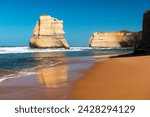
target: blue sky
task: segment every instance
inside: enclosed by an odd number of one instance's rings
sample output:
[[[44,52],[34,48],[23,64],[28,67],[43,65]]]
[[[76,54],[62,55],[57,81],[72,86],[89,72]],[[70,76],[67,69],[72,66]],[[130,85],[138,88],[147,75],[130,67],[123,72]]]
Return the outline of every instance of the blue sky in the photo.
[[[93,32],[106,32],[123,30],[138,31],[142,30],[142,22],[143,14],[146,10],[150,9],[150,0],[0,0],[0,46],[27,46],[30,38],[32,37],[32,32],[37,20],[41,14],[48,14],[56,18],[64,20],[64,25],[65,37],[71,46],[88,46],[88,41],[90,37]]]

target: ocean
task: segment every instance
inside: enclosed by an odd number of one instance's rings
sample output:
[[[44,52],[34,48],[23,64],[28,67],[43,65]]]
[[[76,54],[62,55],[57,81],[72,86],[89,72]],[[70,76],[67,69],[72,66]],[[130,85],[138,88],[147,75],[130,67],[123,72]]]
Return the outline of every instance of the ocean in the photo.
[[[51,67],[56,65],[66,63],[64,62],[81,63],[78,61],[88,61],[92,59],[91,57],[94,56],[109,55],[114,54],[118,54],[129,53],[133,52],[133,49],[131,48],[95,48],[95,49],[88,47],[72,47],[69,49],[32,49],[28,47],[0,47],[0,82],[4,81],[5,79],[14,78],[22,76],[30,75],[35,74],[35,70],[44,67]]]

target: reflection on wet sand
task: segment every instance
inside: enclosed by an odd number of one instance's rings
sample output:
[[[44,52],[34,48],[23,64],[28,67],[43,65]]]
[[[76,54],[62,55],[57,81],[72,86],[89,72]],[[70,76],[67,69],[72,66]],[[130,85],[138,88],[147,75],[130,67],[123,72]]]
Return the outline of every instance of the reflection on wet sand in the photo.
[[[48,100],[57,99],[68,99],[68,97],[73,88],[76,81],[84,76],[84,72],[81,71],[84,70],[91,66],[93,63],[93,59],[90,58],[92,57],[64,57],[62,53],[37,53],[32,55],[36,57],[31,59],[34,63],[35,64],[39,65],[28,70],[33,70],[38,74],[35,74],[27,76],[23,76],[19,78],[12,79],[4,81],[0,86],[0,99],[31,99],[29,100],[38,99],[50,99]],[[54,63],[58,64],[56,65],[52,64]]]
[[[38,70],[38,78],[39,82],[45,86],[46,87],[51,87],[55,88],[63,86],[65,84],[64,81],[67,81],[68,77],[68,69],[67,65],[61,65],[57,66],[48,68],[43,68]]]
[[[40,63],[42,65],[48,65],[55,64],[59,62],[64,62],[64,53],[62,52],[50,52],[48,53],[34,53],[33,56],[38,62],[38,65]]]
[[[33,56],[37,58],[38,57],[44,58],[49,57],[53,58],[60,57],[64,57],[64,53],[62,52],[47,52],[43,53],[34,53]]]
[[[67,81],[68,77],[68,65],[66,64],[61,64],[63,65],[53,66],[55,67],[50,67],[42,68],[37,70],[38,74],[38,81],[43,85],[46,87],[48,87],[57,88],[62,86],[65,85],[65,81]],[[49,61],[49,62],[53,61],[55,63],[61,62],[65,63],[63,62],[67,60],[63,58],[64,54],[59,52],[54,52],[56,53],[52,52],[54,53],[37,53],[33,55],[40,58],[44,58],[40,60],[42,61],[40,62],[45,63],[45,60]],[[46,57],[48,59],[45,59]]]

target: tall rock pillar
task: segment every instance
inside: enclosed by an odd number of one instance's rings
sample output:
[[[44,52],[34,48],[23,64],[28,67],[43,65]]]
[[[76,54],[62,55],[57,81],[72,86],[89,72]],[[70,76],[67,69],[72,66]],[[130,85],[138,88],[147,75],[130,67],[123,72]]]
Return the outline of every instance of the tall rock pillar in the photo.
[[[46,15],[41,15],[43,16],[40,16],[39,20],[36,24],[35,29],[34,27],[32,38],[29,43],[31,48],[67,48],[68,50],[69,46],[67,42],[64,37],[63,22],[62,20],[59,20],[50,16]]]
[[[146,12],[145,13],[143,17],[143,34],[142,39],[140,45],[141,48],[150,49],[150,10]]]

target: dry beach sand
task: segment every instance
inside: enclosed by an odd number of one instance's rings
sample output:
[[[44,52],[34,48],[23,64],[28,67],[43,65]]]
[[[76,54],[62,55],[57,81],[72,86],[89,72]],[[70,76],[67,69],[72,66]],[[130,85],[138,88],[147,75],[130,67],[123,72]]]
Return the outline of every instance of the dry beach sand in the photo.
[[[107,61],[96,63],[97,64],[88,70],[87,70],[85,78],[82,79],[76,83],[76,85],[73,90],[72,90],[69,98],[72,99],[89,99],[89,100],[93,99],[108,100],[129,100],[145,100],[150,99],[150,56],[140,56],[138,57],[129,57],[117,58],[113,58]]]

